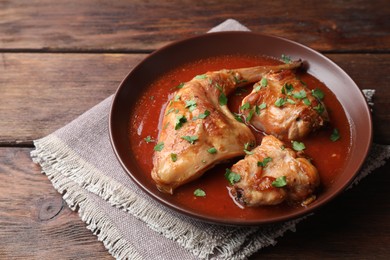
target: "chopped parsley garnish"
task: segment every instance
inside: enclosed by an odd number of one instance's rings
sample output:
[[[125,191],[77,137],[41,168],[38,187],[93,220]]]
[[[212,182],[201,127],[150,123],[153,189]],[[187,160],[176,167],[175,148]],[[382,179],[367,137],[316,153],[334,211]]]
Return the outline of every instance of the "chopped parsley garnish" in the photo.
[[[292,142],[292,146],[295,151],[301,151],[305,149],[306,149],[306,148],[303,142],[293,141]]]
[[[285,83],[281,90],[282,94],[289,95],[291,95],[293,90],[294,89],[292,84],[286,83]]]
[[[174,100],[175,101],[179,101],[181,97],[180,95],[175,95]]]
[[[243,123],[243,119],[242,119],[240,114],[236,113],[233,113],[235,119],[240,122]]]
[[[164,147],[164,143],[162,142],[157,143],[154,147],[154,151],[162,151]]]
[[[286,101],[291,104],[296,104],[296,102],[294,100],[287,98]]]
[[[303,99],[307,97],[306,92],[305,90],[300,90],[300,91],[293,94],[293,97],[299,99]]]
[[[246,121],[249,122],[250,122],[253,116],[254,112],[254,110],[250,110],[248,116],[246,117]]]
[[[277,178],[276,177],[275,181],[272,182],[272,186],[275,187],[279,188],[283,187],[287,185],[287,181],[286,176],[282,176]]]
[[[281,57],[282,61],[286,63],[291,63],[292,60],[290,59],[292,58],[284,54],[282,54]]]
[[[261,85],[255,85],[254,89],[256,91],[254,92],[259,92],[261,89]]]
[[[171,160],[174,162],[178,161],[177,160],[177,154],[173,153],[172,153],[171,153],[170,157],[171,155]]]
[[[223,93],[223,89],[218,83],[214,85],[216,86],[215,87],[221,92],[219,96],[219,103],[221,106],[226,105],[228,100],[224,92]]]
[[[216,82],[215,87],[221,92],[223,92],[223,88],[217,83]]]
[[[255,111],[257,115],[260,115],[260,110],[261,112],[260,106],[256,105],[255,106]]]
[[[199,197],[205,197],[206,195],[205,191],[199,188],[194,191],[194,196]]]
[[[181,83],[177,86],[175,87],[178,89],[184,88],[182,87],[186,84],[185,83]]]
[[[150,137],[152,136],[146,136],[148,137],[144,138],[145,142],[150,143],[151,142],[155,142],[155,140]]]
[[[253,148],[254,145],[252,143],[248,142],[249,143],[245,143],[244,146],[244,151],[247,155],[251,155],[254,153],[249,150],[249,149]]]
[[[219,96],[219,104],[222,106],[226,105],[228,100],[226,96],[222,91],[221,94]]]
[[[224,175],[227,180],[228,180],[231,185],[233,185],[237,182],[241,180],[241,176],[238,174],[234,172],[233,172],[228,168],[227,168],[225,173]]]
[[[266,78],[262,78],[260,82],[260,86],[262,87],[266,87],[268,84],[268,80]]]
[[[243,83],[248,81],[245,79],[239,79],[235,74],[233,77],[236,84],[238,84]]]
[[[332,133],[330,137],[330,140],[334,142],[340,139],[340,135],[338,129],[336,128],[334,128]]]
[[[323,99],[325,95],[324,94],[320,89],[317,88],[312,90],[312,95],[318,99],[321,100]]]
[[[314,111],[315,110],[320,114],[322,114],[325,110],[321,103],[317,104],[319,105],[313,107]]]
[[[243,110],[250,109],[250,104],[251,103],[247,102],[241,106],[240,109]]]
[[[187,123],[187,120],[185,116],[183,115],[177,115],[176,118],[175,126],[175,130],[177,130],[181,128],[186,121]]]
[[[166,115],[167,115],[174,111],[175,109],[174,108],[170,108],[167,112]]]
[[[187,100],[185,101],[186,105],[185,108],[189,108],[189,111],[193,112],[192,111],[196,109],[197,104],[195,100]]]
[[[271,157],[267,157],[262,160],[264,161],[258,161],[257,165],[260,167],[264,167],[263,168],[267,166],[268,163],[272,161],[272,158]]]
[[[263,103],[259,105],[259,109],[261,110],[266,108],[267,106],[267,104],[263,102]]]
[[[196,140],[197,141],[198,140],[198,136],[182,136],[181,138],[187,141],[191,144],[194,144]]]
[[[278,98],[275,102],[275,106],[280,107],[281,107],[286,103],[286,99],[282,98]]]
[[[193,118],[193,120],[201,119],[205,119],[206,117],[210,115],[210,111],[206,110],[205,111],[204,113],[200,113],[198,116]]]
[[[304,98],[303,101],[304,104],[308,106],[312,105],[311,104],[311,102],[308,98]]]
[[[212,147],[208,149],[207,152],[211,154],[213,154],[217,153],[217,149],[214,147]]]
[[[195,76],[195,79],[206,79],[207,77],[207,75],[205,74],[201,74],[203,75],[199,75]]]

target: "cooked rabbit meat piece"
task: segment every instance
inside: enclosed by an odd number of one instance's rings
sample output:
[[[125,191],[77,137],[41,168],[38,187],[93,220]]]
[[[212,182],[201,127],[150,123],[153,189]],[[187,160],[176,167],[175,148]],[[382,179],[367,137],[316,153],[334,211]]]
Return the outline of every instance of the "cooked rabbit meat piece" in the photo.
[[[244,155],[244,145],[251,142],[255,142],[255,137],[249,128],[244,124],[237,121],[227,107],[227,96],[236,88],[260,80],[262,76],[271,71],[278,71],[297,67],[301,64],[297,63],[272,66],[262,66],[230,70],[223,70],[199,75],[183,85],[172,97],[168,103],[162,118],[158,141],[153,157],[152,177],[161,192],[172,193],[175,188],[199,177],[207,170],[220,162],[237,156]]]
[[[307,88],[303,82],[297,78],[295,74],[290,70],[285,70],[281,71],[273,71],[264,76],[262,80],[255,84],[252,92],[242,100],[241,112],[253,127],[266,133],[271,134],[283,140],[297,140],[301,139],[322,126],[329,120],[327,111],[324,104],[319,98],[314,96],[311,90]]]
[[[282,203],[283,201],[294,202],[302,202],[314,195],[316,189],[320,183],[320,178],[316,168],[311,163],[309,160],[297,156],[296,152],[289,148],[285,148],[284,143],[272,135],[268,135],[263,138],[261,145],[253,149],[250,155],[246,155],[245,158],[236,163],[231,169],[231,171],[241,176],[240,180],[235,184],[230,191],[236,201],[245,206],[253,207],[263,205],[274,205]]]

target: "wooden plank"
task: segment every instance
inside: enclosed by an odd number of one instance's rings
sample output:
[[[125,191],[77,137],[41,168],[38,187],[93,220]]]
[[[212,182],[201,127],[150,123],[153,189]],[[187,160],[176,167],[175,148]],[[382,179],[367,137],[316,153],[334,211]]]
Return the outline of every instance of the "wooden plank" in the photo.
[[[12,53],[3,53],[0,57],[0,66],[3,72],[0,76],[0,89],[2,100],[0,104],[0,145],[32,145],[31,141],[44,136],[63,126],[96,104],[115,92],[120,82],[134,66],[146,56],[142,54],[60,54]],[[328,56],[343,68],[356,82],[360,88],[373,88],[377,90],[373,114],[375,133],[375,141],[382,143],[390,143],[390,116],[387,110],[390,100],[390,94],[388,90],[389,74],[383,73],[383,68],[390,68],[390,54],[333,54]]]
[[[86,227],[77,214],[69,209],[59,193],[55,190],[46,176],[40,173],[40,168],[32,162],[29,154],[31,149],[25,148],[0,148],[0,225],[1,229],[0,236],[0,259],[112,259],[104,247]]]
[[[46,176],[40,173],[39,167],[32,162],[29,156],[30,148],[0,148],[0,228],[0,259],[111,259],[103,246],[91,232],[85,228],[85,224],[80,220],[76,212],[69,210],[59,194],[54,190]],[[386,259],[388,255],[388,246],[390,242],[390,224],[388,220],[390,216],[389,186],[390,179],[386,177],[390,169],[389,163],[365,179],[356,187],[344,193],[334,201],[319,210],[315,214],[299,224],[296,233],[288,232],[284,237],[279,239],[277,246],[263,249],[249,259],[289,259],[293,256],[299,259],[356,259],[369,258],[374,255],[379,259]]]
[[[115,92],[120,82],[127,74],[145,55],[137,54],[129,55],[113,54],[16,54],[3,54],[0,58],[0,65],[3,71],[0,75],[0,91],[3,102],[0,102],[0,143],[7,144],[27,144],[32,140],[46,135],[61,127]]]
[[[7,50],[80,51],[131,51],[136,50],[149,51],[160,47],[169,42],[200,34],[205,32],[229,18],[237,19],[254,31],[281,36],[297,41],[321,51],[368,51],[372,52],[389,51],[390,42],[389,25],[390,7],[387,0],[366,1],[362,0],[348,1],[317,1],[313,2],[301,1],[259,1],[255,0],[229,1],[149,1],[138,0],[130,1],[121,0],[117,1],[71,0],[63,1],[39,0],[21,0],[17,1],[0,1],[0,49]]]

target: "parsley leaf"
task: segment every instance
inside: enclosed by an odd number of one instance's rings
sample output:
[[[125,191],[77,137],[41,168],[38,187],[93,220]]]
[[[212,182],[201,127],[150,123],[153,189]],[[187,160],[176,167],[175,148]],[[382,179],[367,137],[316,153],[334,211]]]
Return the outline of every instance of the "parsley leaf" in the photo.
[[[277,178],[276,177],[275,181],[272,182],[272,186],[275,187],[279,188],[283,187],[287,185],[287,181],[286,176],[282,176]]]
[[[194,191],[194,196],[199,197],[205,197],[206,195],[205,191],[199,188]]]
[[[303,142],[293,141],[292,142],[292,146],[295,151],[301,151],[305,149],[306,149],[306,148]]]
[[[155,140],[150,137],[152,136],[146,136],[148,137],[144,138],[145,142],[150,143],[150,142],[154,142]]]
[[[297,103],[293,100],[289,98],[287,98],[286,101],[290,104],[295,104]]]
[[[174,108],[170,108],[167,112],[166,115],[167,115],[174,111],[175,109]]]
[[[214,147],[212,147],[208,149],[207,152],[211,154],[213,154],[217,153],[217,149]]]
[[[226,105],[228,100],[226,96],[222,91],[221,94],[219,96],[219,104],[222,106]]]
[[[178,89],[184,88],[182,87],[186,84],[185,83],[181,83],[177,86],[175,87]]]
[[[205,110],[205,111],[204,113],[200,113],[198,116],[193,118],[193,120],[200,119],[204,119],[208,116],[210,115],[210,111],[209,110]]]
[[[247,117],[246,116],[246,121],[249,122],[250,122],[253,116],[254,112],[254,110],[250,110],[250,111]]]
[[[334,142],[340,139],[340,135],[338,129],[336,128],[334,128],[332,133],[330,137],[330,140]]]
[[[231,170],[227,168],[225,173],[224,175],[227,180],[228,180],[231,185],[235,185],[233,184],[241,180],[241,176],[240,175],[236,173],[231,171]]]
[[[254,144],[253,144],[249,142],[247,143],[245,143],[244,146],[244,151],[247,155],[251,155],[254,153],[248,150],[252,148],[253,148]]]
[[[321,100],[323,99],[325,95],[324,94],[320,89],[317,88],[312,90],[312,95],[318,99]]]
[[[244,83],[248,81],[245,79],[239,79],[235,74],[233,77],[236,84]]]
[[[194,144],[196,140],[197,141],[198,140],[198,136],[182,136],[181,138],[187,141],[191,144]]]
[[[201,74],[203,75],[199,75],[195,76],[195,79],[206,79],[207,77],[207,75],[205,74]]]
[[[240,114],[236,113],[233,113],[235,119],[240,122],[243,123],[243,119],[242,119]]]
[[[303,101],[304,104],[308,106],[312,105],[311,104],[311,102],[308,98],[304,98]]]
[[[157,143],[154,147],[154,151],[162,151],[164,147],[164,143],[162,142]]]
[[[243,110],[250,109],[250,104],[251,103],[247,102],[241,106],[240,109]]]
[[[175,126],[175,130],[177,130],[181,128],[186,121],[187,123],[187,120],[185,116],[183,115],[177,115],[176,118]]]
[[[174,162],[178,161],[177,160],[177,154],[173,153],[172,153],[171,153],[170,157],[171,155],[171,160]]]
[[[300,90],[300,91],[293,94],[293,97],[299,99],[303,99],[307,97],[306,92],[305,90]]]
[[[267,166],[268,163],[272,161],[272,158],[271,157],[267,157],[262,160],[264,161],[258,161],[257,166],[262,167],[263,167],[263,168]]]
[[[287,63],[287,64],[292,62],[291,57],[288,56],[284,54],[282,54],[281,57],[282,61],[286,63]]]
[[[186,105],[185,108],[189,108],[189,111],[193,112],[192,111],[196,109],[197,104],[195,100],[187,100],[185,101]]]
[[[266,78],[262,78],[260,82],[260,86],[262,87],[266,87],[268,84],[268,82]]]
[[[275,102],[275,106],[279,107],[283,106],[286,102],[286,99],[282,98],[278,98]]]
[[[320,115],[321,114],[325,111],[325,108],[320,104],[322,103],[318,103],[318,105],[313,107],[313,109],[317,111]]]
[[[291,95],[293,90],[294,89],[292,84],[286,83],[285,83],[282,88],[281,92],[283,93],[281,94],[290,95]]]

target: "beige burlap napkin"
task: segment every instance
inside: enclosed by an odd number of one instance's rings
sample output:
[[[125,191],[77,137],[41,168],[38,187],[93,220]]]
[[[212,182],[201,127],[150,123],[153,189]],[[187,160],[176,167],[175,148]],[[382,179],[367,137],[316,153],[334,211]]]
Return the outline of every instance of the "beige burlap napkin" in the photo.
[[[244,259],[260,249],[276,243],[276,239],[280,237],[288,230],[295,230],[295,225],[303,218],[287,222],[258,227],[227,227],[200,222],[177,213],[153,200],[136,186],[121,167],[116,158],[110,145],[108,130],[108,117],[112,96],[106,99],[67,125],[51,134],[34,142],[36,149],[30,153],[34,162],[39,164],[54,186],[61,194],[71,209],[76,210],[89,229],[102,241],[110,254],[119,259],[195,259],[199,258],[220,259]],[[367,162],[363,167],[357,179],[359,180],[383,164],[390,155],[390,150],[389,146],[374,144]],[[211,32],[226,30],[249,30],[236,21],[230,19],[211,30]],[[374,91],[368,90],[364,92],[368,98],[372,97]]]

